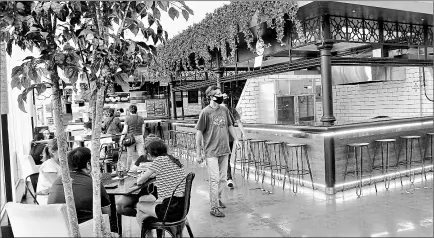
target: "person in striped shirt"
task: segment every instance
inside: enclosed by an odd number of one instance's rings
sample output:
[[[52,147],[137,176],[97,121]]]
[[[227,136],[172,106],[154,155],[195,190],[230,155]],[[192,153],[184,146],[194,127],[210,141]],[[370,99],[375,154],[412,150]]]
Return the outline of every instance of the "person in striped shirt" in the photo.
[[[156,176],[156,180],[155,184],[157,188],[157,197],[153,196],[152,194],[143,196],[139,199],[139,203],[137,205],[137,213],[136,218],[140,226],[145,218],[152,217],[163,220],[167,207],[169,207],[167,214],[165,221],[171,222],[180,220],[183,216],[184,208],[184,201],[185,181],[182,181],[186,175],[186,172],[182,163],[176,158],[171,155],[167,154],[167,147],[162,140],[150,142],[146,148],[145,148],[149,156],[154,158],[152,163],[149,168],[137,181],[138,185],[145,183],[154,173]],[[169,201],[173,192],[178,184],[180,185],[175,192],[171,202],[169,206]]]

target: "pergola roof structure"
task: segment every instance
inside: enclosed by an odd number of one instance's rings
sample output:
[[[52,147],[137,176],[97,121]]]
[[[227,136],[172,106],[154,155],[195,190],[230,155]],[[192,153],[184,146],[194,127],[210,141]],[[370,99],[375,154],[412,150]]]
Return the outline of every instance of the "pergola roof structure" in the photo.
[[[287,44],[283,46],[276,41],[276,31],[267,27],[265,22],[261,24],[261,31],[256,32],[254,27],[250,28],[255,34],[254,45],[260,37],[270,46],[264,49],[265,60],[261,69],[220,78],[220,82],[225,82],[249,78],[266,74],[272,74],[316,67],[320,65],[320,51],[318,47],[324,44],[333,44],[331,65],[367,65],[400,66],[432,66],[433,25],[432,4],[424,2],[398,2],[378,3],[370,1],[349,3],[339,1],[316,1],[314,2],[298,2],[301,6],[297,13],[297,17],[300,21],[304,36],[299,36],[295,30],[294,26],[289,20],[286,24],[283,40]],[[217,72],[228,71],[247,71],[253,68],[253,60],[257,55],[248,48],[242,33],[238,33],[236,63],[223,63],[221,57],[212,57],[213,70]],[[424,49],[422,59],[400,59],[388,57],[387,51],[397,49],[408,49],[410,48]],[[173,88],[174,91],[189,90],[206,87],[217,82],[214,80],[206,80],[199,82],[195,82]],[[381,49],[383,57],[373,58],[372,53],[373,49]],[[345,56],[353,56],[358,53],[358,58]]]

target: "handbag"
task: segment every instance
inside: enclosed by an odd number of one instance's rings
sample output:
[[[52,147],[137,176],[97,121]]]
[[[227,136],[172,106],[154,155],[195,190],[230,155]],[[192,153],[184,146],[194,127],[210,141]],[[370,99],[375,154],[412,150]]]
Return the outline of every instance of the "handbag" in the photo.
[[[134,145],[136,141],[135,140],[134,134],[132,133],[128,133],[130,134],[127,134],[124,138],[122,142],[123,145],[127,147]],[[136,131],[135,130],[136,125],[134,123],[134,130],[132,131]],[[138,119],[138,116],[137,117]]]
[[[122,142],[123,145],[128,147],[134,145],[135,143],[135,139],[134,134],[127,134],[124,138]]]

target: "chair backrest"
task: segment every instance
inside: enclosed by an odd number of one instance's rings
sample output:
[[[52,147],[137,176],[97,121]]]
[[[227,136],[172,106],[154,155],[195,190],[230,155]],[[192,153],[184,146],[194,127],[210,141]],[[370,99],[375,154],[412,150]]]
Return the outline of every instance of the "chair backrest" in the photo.
[[[33,204],[23,204],[10,202],[6,204],[7,215],[10,221],[14,237],[71,237],[69,230],[69,224],[66,211],[66,204],[35,205]]]
[[[187,215],[189,210],[190,204],[191,191],[193,179],[194,179],[195,175],[193,172],[190,172],[187,176],[182,179],[180,183],[176,186],[172,193],[172,195],[167,206],[163,219],[163,223],[165,222],[167,213],[173,197],[175,193],[178,188],[184,181],[185,179],[185,189],[184,196],[185,200],[184,211],[182,219],[184,219]]]
[[[34,191],[36,192],[37,185],[39,176],[39,172],[37,173],[35,173],[28,176],[28,178],[29,178],[32,185]],[[27,177],[26,180],[27,182]]]
[[[20,158],[20,162],[22,178],[25,178],[30,175],[39,172],[39,166],[36,165],[32,156],[30,155],[25,155],[21,157]]]
[[[195,174],[191,172],[186,176],[185,194],[184,192],[185,202],[183,218],[185,218],[187,215],[189,211],[190,206],[190,202],[191,194],[192,183],[195,177]]]

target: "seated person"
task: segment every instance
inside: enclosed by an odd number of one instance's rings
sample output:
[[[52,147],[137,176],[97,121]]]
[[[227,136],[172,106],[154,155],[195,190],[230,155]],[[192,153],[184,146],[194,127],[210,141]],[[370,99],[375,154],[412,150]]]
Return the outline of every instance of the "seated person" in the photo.
[[[46,143],[42,142],[37,142],[43,140],[43,135],[38,133],[35,137],[33,141],[31,143],[31,147],[30,154],[35,162],[36,165],[40,165],[46,160],[43,160],[43,151],[46,146]]]
[[[93,218],[93,190],[91,174],[91,153],[89,149],[84,147],[78,147],[69,152],[67,156],[71,179],[72,179],[72,187],[74,198],[77,214],[78,222],[82,223]],[[65,198],[63,185],[61,177],[58,177],[53,184],[48,197],[48,204],[53,204],[66,203]],[[101,205],[103,214],[110,214],[110,201],[107,193],[103,185],[101,185]]]
[[[47,160],[43,162],[39,170],[39,175],[36,192],[37,196],[37,200],[40,205],[44,205],[47,204],[48,193],[50,188],[51,188],[53,183],[61,174],[61,168],[59,163],[58,150],[57,140],[56,138],[50,141],[49,141],[43,152],[43,160]]]
[[[149,169],[140,176],[137,181],[137,185],[146,182],[155,172],[156,176],[156,185],[158,189],[158,199],[154,196],[152,194],[141,197],[136,207],[137,213],[136,217],[139,224],[141,226],[144,219],[150,217],[154,217],[161,221],[164,216],[173,192],[177,185],[181,183],[175,192],[170,204],[166,218],[166,221],[171,222],[180,220],[182,218],[184,210],[184,201],[185,181],[182,180],[186,177],[186,173],[182,163],[176,158],[167,154],[167,147],[163,141],[152,141],[146,148],[150,157],[154,159]]]
[[[142,188],[138,194],[134,195],[123,195],[119,197],[116,201],[116,208],[118,213],[123,215],[130,216],[136,216],[137,211],[136,211],[135,207],[141,196],[150,194],[151,192],[157,198],[157,190],[154,185],[150,185],[150,186]],[[145,152],[145,156],[140,156],[133,167],[129,172],[137,172],[139,167],[144,168],[139,164],[145,163],[149,165],[153,158],[146,153]],[[144,144],[145,148],[150,142],[155,141],[162,141],[160,138],[150,134],[145,140]]]
[[[46,128],[43,132],[43,140],[49,140],[51,135],[49,130],[47,129]]]

